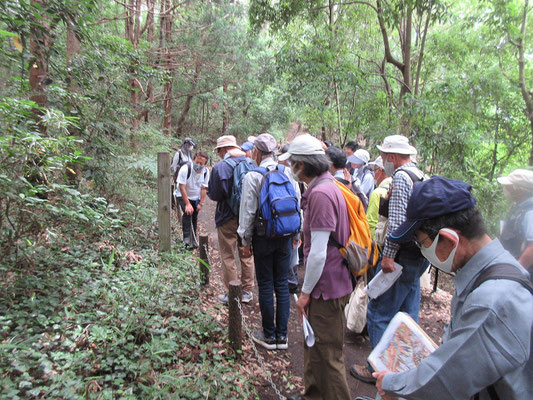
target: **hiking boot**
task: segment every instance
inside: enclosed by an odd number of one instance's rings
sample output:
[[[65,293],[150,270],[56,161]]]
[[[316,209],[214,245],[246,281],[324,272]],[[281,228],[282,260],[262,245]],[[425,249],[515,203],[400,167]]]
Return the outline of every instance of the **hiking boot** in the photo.
[[[218,299],[221,303],[226,304],[228,303],[228,295],[226,294],[220,294],[219,296],[218,294]]]
[[[241,302],[244,303],[248,303],[253,300],[253,293],[243,292]]]
[[[350,367],[350,374],[357,379],[363,382],[371,384],[375,384],[376,383],[376,379],[372,376],[372,372],[368,370],[368,368],[364,365],[359,365],[355,364]]]
[[[274,350],[277,348],[276,339],[273,337],[269,338],[265,337],[265,336],[262,330],[257,330],[252,333],[252,337],[253,341],[268,350]]]
[[[278,336],[276,340],[276,348],[279,350],[284,350],[288,348],[288,340],[287,336]]]
[[[188,246],[191,245],[191,237],[189,236],[187,237],[183,237],[183,243]]]

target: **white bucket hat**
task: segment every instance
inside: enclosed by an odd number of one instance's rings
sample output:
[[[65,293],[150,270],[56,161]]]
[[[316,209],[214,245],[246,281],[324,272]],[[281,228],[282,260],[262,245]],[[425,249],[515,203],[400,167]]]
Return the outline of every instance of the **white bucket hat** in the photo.
[[[417,150],[412,146],[410,145],[407,137],[400,135],[392,135],[385,138],[382,145],[377,145],[377,147],[380,151],[384,153],[403,154],[407,155],[416,154]]]
[[[497,178],[497,181],[504,186],[508,185],[519,186],[525,188],[529,190],[533,190],[533,171],[525,169],[517,169],[512,172],[508,175]]]
[[[309,134],[305,134],[296,137],[291,143],[287,152],[282,154],[278,158],[279,161],[283,161],[288,159],[293,155],[314,155],[325,154],[322,144],[318,139],[314,137]]]

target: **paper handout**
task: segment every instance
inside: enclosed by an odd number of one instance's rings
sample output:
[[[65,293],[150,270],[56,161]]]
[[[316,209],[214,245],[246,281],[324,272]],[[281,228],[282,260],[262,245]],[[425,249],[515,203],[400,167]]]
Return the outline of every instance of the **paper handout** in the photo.
[[[389,324],[379,342],[369,356],[368,361],[376,371],[388,370],[392,372],[401,372],[418,366],[420,362],[438,347],[411,317],[407,314],[402,312],[398,312]]]
[[[368,284],[365,288],[365,292],[366,292],[369,298],[374,299],[378,297],[388,290],[400,276],[402,272],[403,268],[400,264],[394,262],[395,271],[388,273],[384,273],[381,269]]]
[[[309,322],[306,317],[302,314],[302,323],[305,341],[308,347],[312,347],[315,343],[315,339],[314,332]],[[298,297],[295,293],[294,296],[295,301],[297,301]]]

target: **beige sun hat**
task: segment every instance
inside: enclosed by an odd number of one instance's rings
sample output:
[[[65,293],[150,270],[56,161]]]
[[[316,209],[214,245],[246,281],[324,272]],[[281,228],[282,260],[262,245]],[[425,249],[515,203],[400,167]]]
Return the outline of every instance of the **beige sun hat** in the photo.
[[[501,184],[505,186],[510,185],[522,187],[528,190],[533,190],[533,171],[525,169],[517,169],[512,172],[508,175],[497,178],[497,181]]]
[[[215,149],[226,147],[240,147],[237,145],[236,138],[232,135],[226,135],[222,136],[217,139],[217,143]]]
[[[408,155],[416,154],[417,150],[409,144],[408,138],[402,135],[392,135],[386,137],[383,142],[381,146],[377,144],[377,148],[384,153],[403,154]]]
[[[287,152],[279,156],[278,160],[281,161],[287,160],[289,158],[293,155],[314,155],[325,154],[325,150],[323,149],[322,144],[318,139],[309,134],[304,134],[296,137],[291,143]]]

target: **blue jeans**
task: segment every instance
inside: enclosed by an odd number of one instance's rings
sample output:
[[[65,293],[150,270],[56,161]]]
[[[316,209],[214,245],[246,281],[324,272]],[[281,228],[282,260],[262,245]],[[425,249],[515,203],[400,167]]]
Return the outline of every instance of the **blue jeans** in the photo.
[[[290,309],[290,304],[288,284],[288,271],[290,264],[292,245],[292,238],[275,238],[269,239],[254,235],[252,242],[257,283],[258,283],[259,302],[262,318],[262,324],[265,337],[270,338],[287,336],[287,327]],[[274,291],[276,296],[276,309],[274,313]]]
[[[299,282],[298,277],[298,248],[292,248],[292,240],[291,243],[291,255],[290,264],[288,272],[288,283],[297,286]]]
[[[417,322],[418,318],[420,303],[420,281],[419,279],[430,263],[424,258],[419,256],[414,257],[406,251],[399,253],[395,260],[399,264],[403,266],[402,274],[392,287],[378,298],[370,300],[367,310],[367,326],[372,350],[377,345],[389,323],[398,311],[402,311],[407,313]],[[381,262],[378,266],[376,273],[381,269]]]

